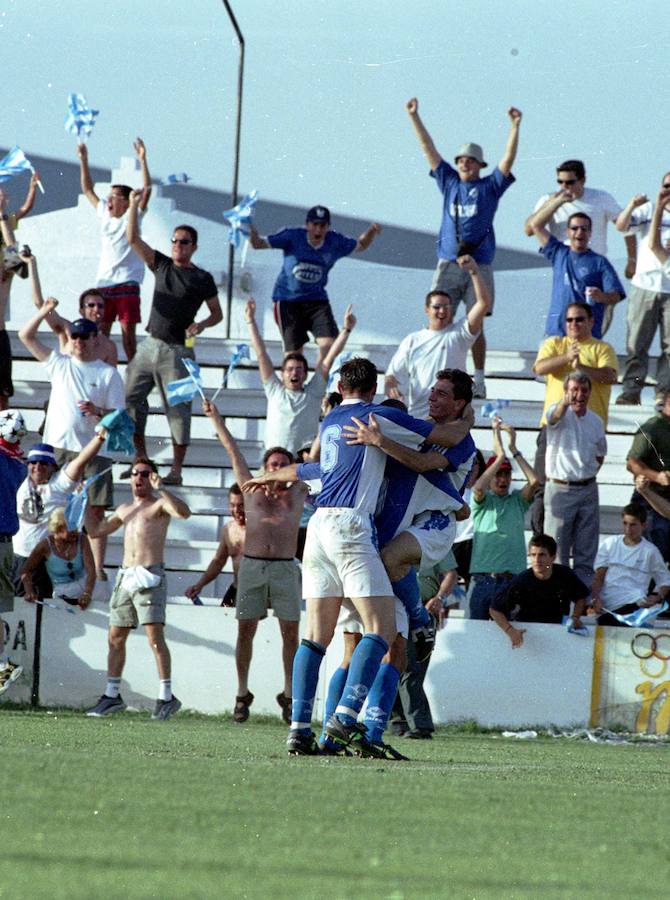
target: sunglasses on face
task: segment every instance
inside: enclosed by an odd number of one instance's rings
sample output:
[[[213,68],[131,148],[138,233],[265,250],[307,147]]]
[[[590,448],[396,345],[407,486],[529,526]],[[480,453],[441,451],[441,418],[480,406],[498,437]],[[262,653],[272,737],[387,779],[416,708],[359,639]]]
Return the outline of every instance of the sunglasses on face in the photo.
[[[131,473],[132,477],[148,478],[151,474],[151,470],[133,470]]]
[[[193,244],[192,240],[188,239],[178,238],[172,238],[171,241],[172,244],[186,245]]]
[[[585,321],[587,317],[583,316],[577,316],[573,317],[566,317],[566,322],[569,323],[580,323]]]
[[[87,333],[85,334],[80,334],[72,335],[72,340],[75,340],[88,341],[91,336],[91,334]]]
[[[558,178],[556,182],[560,185],[565,185],[567,186],[572,185],[576,183],[578,179],[575,178],[571,179],[562,179]]]

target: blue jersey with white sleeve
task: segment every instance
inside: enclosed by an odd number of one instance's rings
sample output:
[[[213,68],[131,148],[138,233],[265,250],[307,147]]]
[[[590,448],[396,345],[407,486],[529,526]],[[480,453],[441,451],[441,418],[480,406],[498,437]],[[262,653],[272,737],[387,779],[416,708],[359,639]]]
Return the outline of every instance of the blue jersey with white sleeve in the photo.
[[[317,501],[317,507],[342,508],[351,508],[363,513],[374,514],[383,480],[387,457],[382,451],[375,447],[356,444],[349,445],[343,427],[351,423],[352,415],[367,423],[369,414],[374,413],[381,431],[391,439],[405,446],[418,449],[433,429],[433,423],[414,418],[403,412],[391,407],[365,403],[355,399],[345,400],[323,420],[320,431],[321,450],[320,463],[322,489]],[[305,478],[303,466],[298,466],[298,477]]]
[[[287,229],[268,236],[267,240],[272,248],[281,249],[284,254],[283,265],[273,290],[273,299],[277,301],[328,301],[326,286],[330,269],[339,259],[352,253],[357,245],[357,240],[329,230],[320,246],[315,248],[308,242],[306,228]]]

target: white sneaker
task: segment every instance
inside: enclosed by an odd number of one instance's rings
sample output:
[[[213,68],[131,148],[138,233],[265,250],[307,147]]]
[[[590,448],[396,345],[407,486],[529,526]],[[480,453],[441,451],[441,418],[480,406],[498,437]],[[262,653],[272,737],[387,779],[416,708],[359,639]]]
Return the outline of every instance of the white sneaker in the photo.
[[[485,382],[475,383],[473,389],[473,399],[486,399],[487,395]]]
[[[20,677],[23,671],[23,667],[8,660],[4,667],[0,668],[0,694],[2,694],[9,689],[14,682]]]

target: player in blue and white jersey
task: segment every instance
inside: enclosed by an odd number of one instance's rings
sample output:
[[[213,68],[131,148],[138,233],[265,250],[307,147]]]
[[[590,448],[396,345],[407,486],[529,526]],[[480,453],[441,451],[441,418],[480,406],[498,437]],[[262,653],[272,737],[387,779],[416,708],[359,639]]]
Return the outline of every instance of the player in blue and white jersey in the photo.
[[[405,446],[417,448],[426,441],[452,447],[467,434],[471,423],[464,420],[436,425],[413,418],[397,410],[371,404],[376,392],[377,373],[373,363],[363,359],[352,359],[343,365],[340,375],[340,390],[344,397],[343,403],[329,414],[321,425],[321,451],[322,489],[317,502],[317,510],[309,524],[303,563],[303,593],[307,600],[307,630],[294,661],[292,724],[287,745],[290,753],[318,753],[311,729],[312,708],[321,661],[332,638],[343,596],[349,597],[362,618],[366,632],[353,656],[341,702],[328,723],[329,734],[345,743],[364,729],[355,722],[382,660],[397,632],[392,589],[379,555],[372,518],[384,476],[385,456],[375,447],[347,443],[344,428],[354,416],[365,423],[370,413],[374,414],[383,433]],[[254,490],[263,478],[245,484],[245,490]]]
[[[305,228],[287,228],[262,238],[252,225],[249,241],[254,249],[282,249],[284,256],[283,265],[274,287],[275,318],[281,333],[285,352],[301,352],[308,339],[308,331],[313,334],[320,351],[317,367],[321,364],[339,331],[334,319],[326,290],[329,271],[339,259],[352,253],[366,250],[381,231],[381,226],[373,222],[357,239],[330,230],[330,212],[325,206],[316,206],[307,211]]]

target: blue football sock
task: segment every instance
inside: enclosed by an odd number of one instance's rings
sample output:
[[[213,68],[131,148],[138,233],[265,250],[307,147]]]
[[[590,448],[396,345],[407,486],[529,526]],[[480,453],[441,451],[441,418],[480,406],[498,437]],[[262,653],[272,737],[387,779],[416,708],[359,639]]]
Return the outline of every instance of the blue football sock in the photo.
[[[370,741],[381,741],[384,732],[395,700],[401,673],[392,663],[384,663],[380,667],[376,678],[368,696],[368,703],[365,714],[364,720],[367,730],[367,736]]]
[[[325,705],[323,724],[323,729],[320,742],[325,742],[327,738],[325,731],[325,725],[328,719],[334,712],[341,698],[348,675],[348,668],[339,667],[333,674],[329,684]]]
[[[291,729],[307,734],[311,733],[312,710],[317,687],[320,666],[325,654],[325,648],[315,642],[303,639],[294,657],[292,683],[292,714]]]
[[[345,724],[353,724],[356,720],[378,671],[382,659],[388,651],[388,645],[384,639],[375,634],[365,634],[358,644],[351,660],[347,679],[340,702],[336,709],[336,716]]]
[[[392,582],[392,588],[395,595],[401,602],[408,613],[410,630],[413,630],[428,625],[430,621],[430,617],[421,600],[418,578],[414,569],[410,569],[409,573],[398,581]]]

